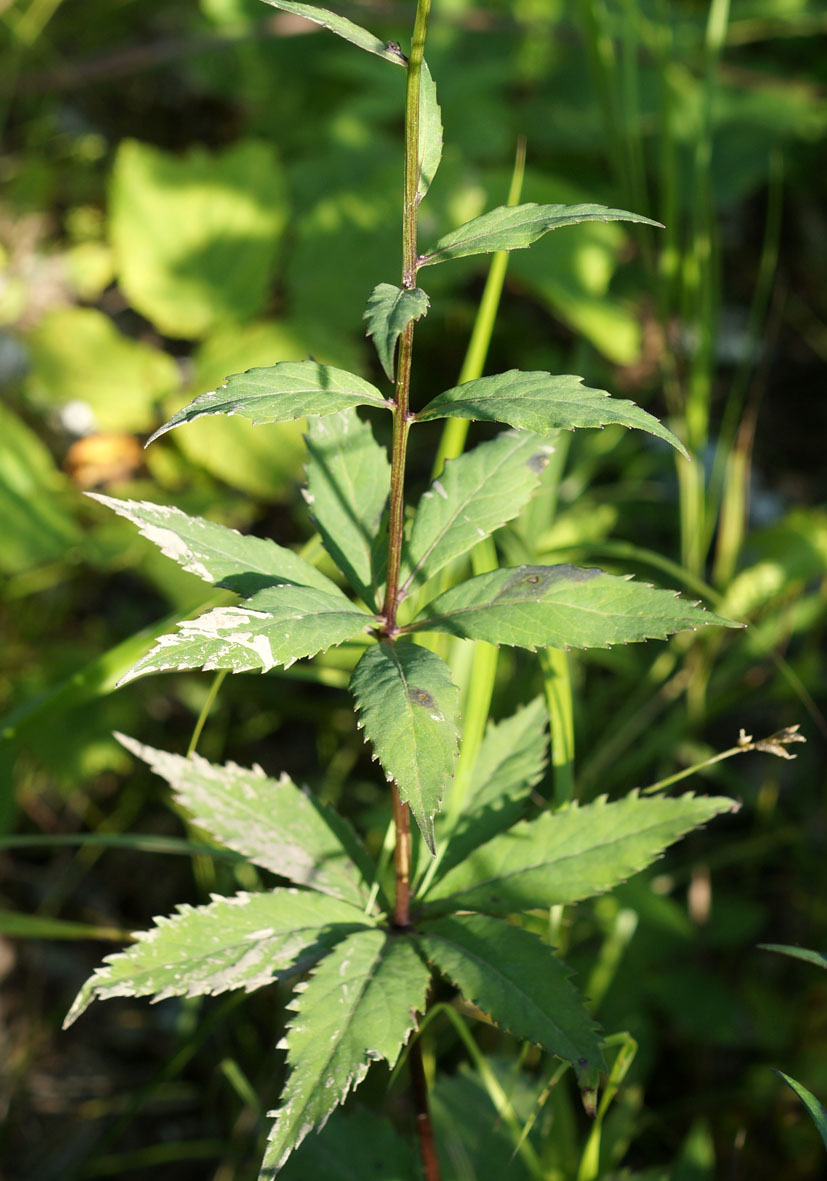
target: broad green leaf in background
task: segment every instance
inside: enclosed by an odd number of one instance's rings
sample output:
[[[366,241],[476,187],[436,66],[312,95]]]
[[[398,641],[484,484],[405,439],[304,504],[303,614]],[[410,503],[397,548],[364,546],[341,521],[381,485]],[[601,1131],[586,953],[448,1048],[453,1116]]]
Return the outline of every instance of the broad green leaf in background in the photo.
[[[481,915],[454,915],[422,924],[416,937],[429,962],[459,988],[463,996],[488,1014],[496,1024],[521,1039],[527,1040],[572,1063],[581,1079],[587,1077],[594,1086],[596,1073],[605,1067],[596,1026],[570,980],[571,971],[537,935],[499,919]]]
[[[677,593],[634,582],[627,577],[607,574],[597,568],[583,569],[568,565],[546,566],[526,565],[484,573],[454,587],[430,602],[406,631],[442,631],[461,637],[535,650],[540,647],[575,648],[601,647],[667,636],[675,632],[705,625],[739,626],[678,597]]]
[[[363,846],[345,818],[299,787],[285,774],[277,780],[267,777],[260,768],[248,769],[230,763],[220,767],[195,754],[186,758],[147,746],[118,733],[119,742],[172,786],[177,802],[191,813],[195,823],[222,844],[283,878],[363,907],[369,891],[364,882],[373,878],[373,868]]]
[[[321,7],[291,0],[263,0],[273,7],[303,18],[325,28],[360,48],[399,65],[406,65],[406,59],[399,49],[375,36],[368,31],[347,19]]]
[[[307,1181],[311,1178],[327,1181],[420,1181],[421,1175],[409,1141],[393,1125],[389,1120],[366,1108],[357,1108],[346,1113],[338,1111],[333,1113],[322,1132],[308,1138],[279,1171],[279,1181]]]
[[[454,910],[475,909],[500,914],[574,902],[605,892],[647,866],[683,834],[720,814],[737,811],[738,803],[725,797],[697,797],[690,793],[678,798],[659,796],[641,797],[635,790],[621,800],[609,803],[605,796],[583,807],[574,804],[557,813],[545,812],[531,821],[520,821],[513,828],[472,851],[463,863],[454,867],[430,889],[425,909]]]
[[[420,267],[471,255],[525,248],[550,231],[582,222],[593,221],[601,222],[626,221],[660,227],[660,223],[640,215],[595,204],[564,205],[560,204],[542,205],[528,203],[514,206],[500,206],[472,220],[441,238],[432,251],[420,257],[417,263]]]
[[[630,401],[612,398],[607,392],[584,386],[582,378],[572,375],[555,375],[545,372],[511,371],[471,381],[443,392],[430,402],[417,416],[420,421],[446,417],[502,422],[517,428],[524,428],[549,436],[556,430],[617,424],[643,430],[668,442],[688,458],[683,444],[654,417]]]
[[[311,422],[306,438],[308,454],[306,499],[326,549],[355,590],[374,609],[378,609],[377,596],[380,574],[374,567],[374,556],[380,523],[389,496],[390,466],[385,448],[376,442],[369,424],[360,420],[355,410],[350,409]]]
[[[332,581],[292,551],[269,540],[241,534],[235,530],[200,517],[193,517],[174,507],[142,502],[116,499],[101,494],[89,493],[90,497],[136,525],[142,535],[159,547],[164,555],[179,563],[184,569],[208,582],[248,595],[276,583],[309,586],[335,594],[339,591]]]
[[[429,848],[434,851],[433,819],[452,774],[457,751],[459,692],[452,682],[449,668],[435,653],[404,640],[400,643],[383,642],[367,649],[354,670],[350,683],[363,729],[387,778],[396,782],[402,801],[407,802]]]
[[[235,673],[256,669],[266,672],[277,665],[288,666],[297,660],[337,645],[370,628],[373,618],[353,605],[340,593],[333,594],[310,587],[281,586],[260,591],[240,606],[218,608],[180,624],[178,632],[160,637],[154,648],[121,679],[120,685],[152,672],[192,669],[228,669]]]
[[[795,958],[822,968],[827,969],[827,954],[795,946],[775,944],[759,944],[760,949],[769,950]]]
[[[417,202],[421,202],[429,189],[440,163],[443,147],[443,131],[441,113],[435,84],[427,64],[423,60],[420,81],[420,95],[418,125],[418,169]]]
[[[387,402],[376,387],[351,373],[312,361],[285,361],[268,368],[258,368],[228,377],[220,388],[201,395],[174,415],[149,438],[150,443],[173,428],[207,415],[240,415],[255,424],[273,423],[294,420],[307,415],[326,415],[359,405],[387,406]]]
[[[453,559],[469,551],[482,539],[516,516],[539,486],[541,476],[553,448],[544,440],[528,432],[508,431],[449,462],[419,502],[404,555],[400,577],[400,598],[423,584]]]
[[[350,936],[324,959],[291,1006],[296,1014],[285,1039],[290,1071],[282,1096],[281,1105],[264,1157],[261,1177],[272,1177],[311,1129],[322,1125],[333,1109],[362,1081],[372,1060],[385,1059],[392,1068],[416,1024],[416,1014],[424,1010],[430,972],[409,939],[373,928]]]
[[[271,144],[244,139],[220,153],[212,154],[197,146],[183,155],[172,154],[145,143],[123,140],[116,156],[110,187],[110,233],[115,255],[119,286],[134,308],[148,318],[160,332],[177,338],[198,339],[223,322],[242,322],[260,313],[268,301],[272,273],[288,213],[284,176]]]
[[[412,320],[417,320],[427,313],[429,305],[429,297],[421,288],[405,289],[383,282],[375,287],[369,298],[364,316],[368,323],[366,335],[372,338],[383,369],[390,381],[394,381],[395,353],[397,340]]]
[[[827,1108],[806,1088],[794,1079],[779,1070],[773,1071],[787,1083],[790,1088],[795,1092],[804,1104],[817,1128],[826,1149],[827,1149]]]
[[[281,973],[313,964],[325,951],[354,931],[373,928],[363,911],[340,900],[311,891],[284,888],[266,892],[214,899],[210,904],[201,907],[179,906],[176,915],[157,918],[155,928],[136,934],[137,943],[126,951],[107,958],[82,988],[63,1023],[68,1027],[95,999],[152,995],[158,1000],[173,996],[211,995],[238,988],[252,991],[277,978]]]

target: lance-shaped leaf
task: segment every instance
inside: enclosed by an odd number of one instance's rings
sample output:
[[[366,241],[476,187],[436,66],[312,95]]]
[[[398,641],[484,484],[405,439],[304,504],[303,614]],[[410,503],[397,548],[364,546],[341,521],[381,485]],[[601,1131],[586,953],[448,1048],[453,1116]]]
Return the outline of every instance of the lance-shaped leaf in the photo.
[[[385,1059],[392,1067],[415,1025],[417,1011],[423,1011],[430,973],[409,939],[375,929],[352,935],[325,958],[292,1004],[296,1015],[285,1038],[290,1069],[279,1112],[266,1150],[260,1177],[274,1177],[288,1156],[314,1127],[321,1127],[329,1115],[363,1079],[372,1060]]]
[[[316,893],[288,888],[257,894],[240,893],[230,898],[216,898],[209,904],[197,908],[181,905],[174,916],[157,918],[153,929],[135,934],[137,942],[127,951],[108,957],[81,989],[63,1025],[70,1025],[94,999],[152,995],[157,1001],[172,996],[211,995],[238,988],[254,991],[286,972],[308,967],[329,949],[356,930],[376,930],[361,910],[340,900]]]
[[[363,379],[346,371],[312,361],[292,362],[284,361],[270,367],[251,369],[247,372],[230,376],[219,389],[199,396],[175,414],[148,439],[147,445],[176,426],[214,414],[239,415],[257,425],[293,420],[306,416],[321,416],[359,405],[388,406],[378,388]]]
[[[439,807],[446,784],[452,776],[458,741],[458,690],[451,680],[449,668],[435,653],[405,641],[398,643],[383,642],[368,649],[354,669],[350,684],[360,713],[360,723],[388,779],[396,783],[402,800],[408,803],[430,849],[434,851],[433,816]]]
[[[429,296],[421,288],[405,289],[386,283],[379,283],[370,295],[364,316],[368,323],[366,335],[371,337],[383,368],[390,381],[394,382],[395,354],[397,340],[411,321],[417,320],[427,313],[429,306]]]
[[[360,26],[333,12],[317,6],[290,0],[263,0],[278,9],[301,17],[325,28],[358,47],[396,64],[406,66],[406,60],[399,47],[391,43],[384,42]]]
[[[390,466],[385,449],[375,441],[370,425],[361,421],[353,409],[312,423],[306,438],[308,450],[306,498],[326,549],[355,590],[373,608],[377,607],[378,574],[374,567],[374,557],[384,509],[389,496]]]
[[[583,386],[583,378],[572,375],[553,375],[544,371],[533,372],[511,371],[471,381],[445,391],[432,400],[417,416],[420,421],[448,417],[501,422],[549,436],[559,429],[589,428],[615,424],[645,431],[668,442],[688,458],[682,443],[654,417],[629,400],[614,399],[605,391]]]
[[[441,112],[437,98],[436,86],[427,64],[423,61],[420,82],[420,94],[418,128],[418,167],[417,202],[421,202],[432,182],[440,163],[443,149],[443,130]]]
[[[820,1135],[826,1150],[827,1148],[827,1108],[806,1088],[794,1079],[779,1070],[773,1070],[777,1075],[786,1082],[789,1087],[797,1094],[807,1109]]]
[[[665,848],[690,830],[722,813],[737,811],[738,803],[725,797],[697,797],[690,793],[677,798],[654,795],[642,798],[635,790],[621,800],[609,804],[605,796],[583,807],[574,805],[556,813],[546,812],[531,821],[524,821],[471,852],[462,864],[456,866],[430,888],[426,909],[452,910],[475,909],[497,914],[570,903],[607,891],[653,862]]]
[[[240,853],[256,864],[291,881],[364,907],[374,870],[366,851],[346,819],[307,792],[300,790],[286,774],[275,780],[266,776],[260,768],[246,769],[231,763],[216,766],[195,753],[187,758],[147,746],[118,733],[119,742],[172,786],[177,803],[191,812],[195,823],[226,847]]]
[[[570,980],[571,971],[538,936],[501,919],[480,915],[454,915],[422,924],[416,937],[429,962],[460,989],[462,995],[489,1015],[496,1024],[521,1039],[527,1040],[574,1064],[579,1080],[594,1088],[599,1070],[605,1069],[597,1028]]]
[[[179,563],[185,570],[207,581],[246,595],[277,583],[310,586],[336,594],[339,590],[330,579],[292,551],[269,540],[241,534],[235,530],[199,517],[193,517],[176,508],[145,502],[120,500],[96,493],[87,493],[91,497],[136,525],[143,536],[160,548],[164,555]]]
[[[539,647],[576,648],[602,647],[652,638],[663,638],[674,632],[706,625],[740,626],[679,598],[675,592],[662,590],[596,569],[582,569],[568,565],[548,566],[525,566],[486,572],[452,588],[428,604],[407,630],[438,630],[466,638],[527,648],[533,651]]]
[[[538,487],[543,470],[553,449],[547,442],[529,433],[509,431],[446,463],[442,472],[419,502],[406,549],[400,578],[402,598],[428,580],[449,562],[473,548],[477,543],[518,514]]]
[[[441,238],[432,251],[420,257],[418,261],[420,267],[452,259],[473,255],[528,247],[545,234],[553,230],[582,222],[593,221],[601,222],[626,221],[661,227],[660,223],[640,215],[595,204],[582,204],[574,205],[526,203],[512,206],[500,206],[468,222]]]
[[[298,659],[327,649],[370,629],[374,618],[352,604],[340,593],[333,594],[310,587],[281,586],[260,591],[240,606],[217,608],[197,618],[179,623],[177,633],[161,636],[152,650],[135,665],[118,684],[124,684],[147,673],[186,669],[227,669],[235,673],[256,669],[266,672],[277,665],[289,666]]]

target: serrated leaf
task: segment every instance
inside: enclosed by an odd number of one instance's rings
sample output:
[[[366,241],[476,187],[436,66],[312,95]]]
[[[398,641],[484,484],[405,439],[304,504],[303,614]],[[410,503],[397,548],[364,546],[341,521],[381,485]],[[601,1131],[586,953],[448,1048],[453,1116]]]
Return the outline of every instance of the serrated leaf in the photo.
[[[263,0],[278,9],[304,18],[325,28],[358,47],[396,64],[406,66],[406,60],[398,46],[383,41],[353,22],[326,9],[313,5],[285,0]]]
[[[345,410],[333,416],[312,422],[306,438],[308,453],[306,498],[326,549],[360,597],[376,610],[379,576],[374,567],[374,553],[384,510],[388,499],[390,482],[390,466],[385,449],[374,438],[370,425],[361,421],[354,410]]]
[[[432,400],[416,417],[421,421],[445,417],[457,417],[475,420],[503,422],[517,428],[525,428],[549,437],[558,429],[592,428],[615,424],[645,431],[668,442],[688,458],[684,445],[654,417],[629,400],[614,399],[605,391],[584,386],[582,377],[571,375],[553,375],[544,371],[530,372],[511,370],[504,373],[471,381],[445,391]]]
[[[445,787],[452,774],[457,751],[459,692],[452,682],[449,668],[435,653],[404,640],[400,643],[383,642],[366,650],[353,672],[350,685],[360,714],[360,722],[388,779],[396,783],[402,800],[408,804],[429,848],[434,851],[433,816],[439,807]]]
[[[675,632],[704,625],[739,626],[678,597],[676,592],[657,589],[624,576],[610,575],[596,568],[582,569],[568,565],[548,566],[527,565],[488,572],[455,586],[428,604],[406,631],[441,631],[461,637],[535,650],[539,647],[570,648],[607,647],[611,645],[665,637]]]
[[[455,915],[422,924],[416,938],[430,963],[457,986],[465,997],[489,1015],[497,1025],[519,1038],[527,1040],[572,1063],[579,1078],[592,1077],[605,1066],[596,1026],[570,980],[571,971],[537,935],[497,918],[480,915]]]
[[[372,1060],[385,1059],[392,1067],[416,1023],[416,1013],[424,1010],[430,972],[408,938],[375,929],[352,935],[327,956],[291,1005],[296,1015],[286,1036],[290,1072],[282,1097],[282,1104],[266,1150],[260,1177],[274,1177],[290,1154],[314,1127],[322,1127],[328,1116],[363,1079]]]
[[[452,910],[473,909],[499,914],[569,903],[605,892],[650,864],[669,846],[688,831],[725,812],[737,811],[739,804],[725,797],[697,797],[690,793],[677,798],[654,795],[642,798],[636,790],[621,800],[609,803],[605,796],[585,806],[572,805],[557,813],[545,812],[534,820],[518,822],[514,827],[471,852],[464,862],[451,870],[430,889],[426,909]]]
[[[395,379],[395,353],[397,341],[410,322],[417,320],[427,313],[429,306],[429,297],[421,288],[405,289],[383,282],[376,286],[369,297],[364,317],[368,322],[367,336],[371,337],[384,371],[392,383]]]
[[[352,604],[340,593],[333,594],[310,587],[282,586],[263,590],[250,597],[243,605],[217,608],[193,620],[184,621],[178,625],[178,632],[159,637],[154,648],[120,680],[121,685],[147,673],[186,669],[227,669],[235,673],[257,669],[265,672],[278,665],[288,666],[297,660],[337,645],[369,629],[374,621],[367,613]]]
[[[420,79],[420,93],[418,127],[418,164],[417,203],[421,202],[429,189],[441,161],[443,146],[443,130],[441,114],[435,83],[426,62],[423,61]]]
[[[826,1149],[827,1149],[827,1108],[806,1088],[794,1079],[779,1070],[773,1070],[777,1075],[784,1080],[787,1084],[798,1096],[804,1104],[817,1128]]]
[[[429,579],[453,559],[471,550],[477,543],[518,514],[538,487],[543,470],[553,449],[547,442],[529,433],[509,431],[446,463],[442,472],[419,502],[405,550],[400,578],[400,596],[404,597]]]
[[[264,893],[241,893],[229,898],[214,898],[210,904],[198,907],[181,905],[174,916],[157,918],[155,928],[135,934],[137,942],[127,951],[108,957],[81,989],[64,1022],[64,1027],[72,1023],[94,999],[152,995],[157,1001],[174,995],[185,996],[211,995],[238,988],[252,991],[274,980],[287,971],[309,966],[330,948],[354,931],[375,929],[361,910],[340,900],[316,893],[287,888]]]
[[[194,822],[226,847],[240,853],[254,863],[297,884],[364,906],[374,871],[366,851],[347,821],[331,808],[295,785],[286,774],[275,780],[266,776],[260,768],[246,769],[235,764],[215,765],[196,754],[183,757],[147,746],[118,733],[117,740],[172,786],[177,803],[192,813]]]
[[[545,234],[553,230],[582,222],[594,221],[601,222],[626,221],[660,227],[660,223],[640,215],[595,204],[582,204],[574,205],[526,203],[512,206],[500,206],[468,222],[441,238],[431,252],[419,258],[419,267],[466,256],[528,247]]]
[[[339,593],[335,584],[313,566],[292,551],[269,540],[241,534],[235,530],[199,517],[193,517],[174,507],[145,502],[122,500],[95,493],[86,494],[136,525],[142,535],[158,547],[164,555],[179,563],[189,573],[243,595],[249,595],[273,583],[312,586],[333,594]]]
[[[363,379],[344,370],[310,360],[297,362],[285,361],[266,368],[253,368],[243,373],[230,376],[217,390],[200,395],[176,413],[147,440],[147,445],[175,427],[205,416],[218,414],[239,415],[255,424],[264,424],[294,420],[306,416],[322,416],[360,405],[388,406],[378,388]]]

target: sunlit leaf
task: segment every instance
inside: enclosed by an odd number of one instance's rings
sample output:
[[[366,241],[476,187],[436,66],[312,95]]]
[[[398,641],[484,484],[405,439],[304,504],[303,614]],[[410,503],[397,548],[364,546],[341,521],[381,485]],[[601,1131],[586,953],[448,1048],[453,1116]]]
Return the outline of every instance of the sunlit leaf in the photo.
[[[302,17],[327,29],[358,47],[399,65],[406,65],[406,59],[399,48],[390,43],[386,43],[355,23],[324,8],[291,0],[263,0],[268,4],[283,11]]]
[[[364,316],[368,323],[366,335],[371,336],[383,369],[390,381],[394,381],[395,352],[398,339],[411,321],[417,320],[427,313],[429,305],[429,297],[421,288],[405,289],[384,282],[377,285],[371,293]]]

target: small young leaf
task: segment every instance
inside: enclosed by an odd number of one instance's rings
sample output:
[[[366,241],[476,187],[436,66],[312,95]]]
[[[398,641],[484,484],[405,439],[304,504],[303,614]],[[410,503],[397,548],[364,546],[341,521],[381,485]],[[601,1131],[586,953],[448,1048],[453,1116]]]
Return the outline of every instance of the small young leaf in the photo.
[[[421,421],[445,417],[456,417],[487,421],[496,421],[550,436],[558,429],[588,428],[614,424],[643,430],[668,442],[688,458],[684,445],[654,417],[630,401],[613,398],[605,391],[584,386],[582,378],[572,375],[552,375],[544,371],[533,372],[511,371],[471,381],[445,391],[432,400],[416,417]]]
[[[537,935],[499,919],[480,915],[455,915],[422,924],[416,937],[429,962],[459,988],[462,995],[489,1015],[496,1024],[521,1039],[530,1041],[573,1064],[579,1077],[592,1076],[605,1067],[596,1026],[570,981],[571,971]]]
[[[423,60],[420,84],[420,95],[418,125],[418,166],[417,203],[421,202],[429,189],[440,163],[443,149],[443,130],[441,112],[438,102],[436,87],[427,64]]]
[[[439,807],[445,787],[452,774],[458,743],[458,690],[451,681],[450,670],[436,654],[415,644],[383,642],[366,650],[353,672],[350,684],[361,716],[360,722],[388,779],[396,783],[402,800],[408,803],[430,849],[434,851],[433,816]]]
[[[136,934],[136,943],[124,952],[106,958],[82,988],[65,1019],[64,1027],[70,1025],[94,999],[152,995],[157,1001],[172,996],[211,995],[238,988],[254,991],[288,971],[307,967],[352,932],[375,929],[361,910],[340,900],[316,893],[287,888],[256,894],[241,893],[229,898],[215,898],[210,904],[200,907],[180,906],[174,916],[157,918],[155,928]]]
[[[536,650],[540,647],[575,648],[603,647],[653,638],[663,638],[675,632],[704,625],[739,626],[678,597],[677,593],[630,581],[627,577],[610,575],[598,569],[581,569],[569,565],[526,566],[489,571],[454,587],[427,605],[406,631],[435,630],[466,638]]]
[[[395,379],[395,352],[397,340],[411,321],[417,320],[427,313],[429,306],[429,296],[421,288],[405,289],[383,282],[375,287],[369,298],[364,317],[368,322],[367,336],[371,336],[384,371],[392,383]]]
[[[351,603],[340,593],[333,594],[310,587],[279,586],[258,592],[241,606],[216,608],[195,619],[180,622],[178,632],[160,637],[153,648],[119,681],[121,685],[148,673],[184,669],[228,669],[235,673],[255,669],[265,672],[278,665],[288,666],[297,660],[337,645],[371,628],[373,618]]]
[[[827,954],[795,946],[775,944],[758,944],[759,948],[776,952],[827,969]]]
[[[306,416],[321,416],[359,405],[388,406],[377,387],[346,371],[312,361],[293,362],[285,361],[266,368],[254,368],[244,373],[229,376],[219,389],[199,396],[175,414],[147,440],[147,445],[173,428],[201,417],[218,414],[239,415],[255,424],[266,424],[293,420]]]
[[[172,786],[177,803],[192,813],[194,822],[226,847],[240,853],[258,865],[293,882],[364,907],[373,870],[368,854],[346,820],[311,794],[299,789],[286,774],[277,780],[267,777],[260,768],[247,769],[230,762],[224,766],[212,764],[195,753],[186,758],[147,746],[118,733],[117,740]]]
[[[328,10],[317,6],[290,0],[263,0],[268,4],[283,11],[302,17],[325,28],[358,47],[376,55],[395,64],[405,66],[407,61],[399,48],[376,37],[368,31],[347,19]]]
[[[482,539],[517,515],[538,487],[543,469],[553,448],[543,440],[526,432],[509,431],[448,462],[443,471],[420,500],[413,522],[400,576],[400,596],[404,597],[429,579],[453,559],[467,552]]]
[[[773,1070],[777,1075],[785,1081],[788,1085],[798,1096],[804,1104],[817,1128],[826,1149],[827,1149],[827,1110],[809,1090],[792,1078],[779,1070]]]
[[[374,552],[383,512],[389,495],[390,467],[385,449],[375,441],[370,425],[361,421],[354,410],[345,410],[331,417],[313,421],[306,437],[308,450],[306,498],[326,549],[354,589],[373,609],[377,608],[378,573],[374,568]]]
[[[603,222],[626,221],[661,227],[659,223],[643,216],[594,204],[567,205],[526,203],[512,206],[500,206],[468,222],[441,238],[433,251],[419,258],[420,267],[464,256],[523,248],[527,247],[548,232],[566,226],[589,221]]]
[[[363,1079],[372,1060],[383,1059],[393,1066],[416,1023],[416,1013],[424,1008],[430,973],[409,939],[375,929],[353,934],[325,958],[290,1007],[297,1013],[286,1036],[290,1072],[283,1092],[281,1105],[265,1154],[260,1177],[274,1177],[287,1158],[313,1128],[323,1126],[328,1116]]]
[[[309,586],[334,594],[339,593],[335,584],[313,566],[292,551],[271,541],[239,533],[235,530],[199,517],[191,517],[177,508],[145,502],[120,500],[96,493],[86,494],[136,525],[143,536],[159,547],[163,554],[177,562],[187,571],[207,581],[246,595],[276,583]]]
[[[678,798],[659,796],[642,797],[636,791],[610,804],[604,796],[582,807],[575,804],[557,813],[544,812],[534,820],[523,821],[475,850],[429,889],[426,910],[451,910],[478,909],[489,913],[502,914],[574,902],[605,892],[652,863],[665,849],[691,829],[707,822],[720,813],[737,811],[738,803],[725,797],[697,797],[690,793]]]

